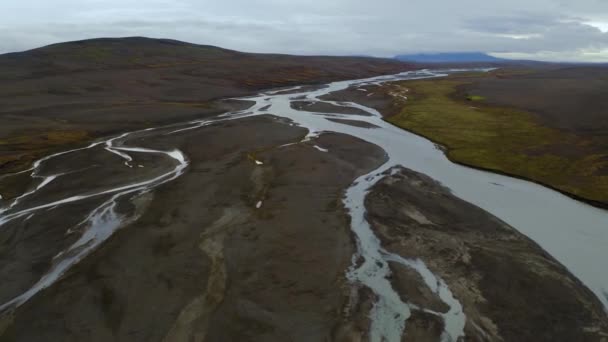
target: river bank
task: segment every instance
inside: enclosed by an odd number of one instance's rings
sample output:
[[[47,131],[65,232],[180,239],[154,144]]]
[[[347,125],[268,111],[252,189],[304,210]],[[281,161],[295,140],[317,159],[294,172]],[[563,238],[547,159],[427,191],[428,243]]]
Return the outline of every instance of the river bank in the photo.
[[[369,220],[388,251],[413,260],[423,260],[432,272],[445,281],[460,303],[467,318],[465,329],[467,340],[544,341],[602,340],[607,337],[608,327],[604,308],[595,300],[594,295],[552,257],[536,244],[511,227],[480,209],[455,197],[450,190],[426,176],[406,169],[398,168],[390,172],[372,188],[366,199]],[[446,312],[448,308],[441,301],[438,293],[426,289],[421,277],[417,282],[409,269],[397,264],[392,264],[394,286],[412,303],[419,307],[429,307],[438,312]],[[438,341],[441,335],[441,320],[430,324],[434,315],[418,311],[413,323],[427,327],[423,334],[409,333],[406,328],[406,341]],[[581,320],[572,320],[577,315]]]
[[[567,196],[603,209],[608,207],[606,196],[607,190],[606,128],[602,114],[604,106],[602,100],[605,69],[581,67],[543,70],[500,69],[487,73],[462,73],[439,79],[401,82],[348,90],[329,95],[327,99],[341,101],[353,101],[376,108],[390,123],[444,146],[447,155],[453,163],[531,181],[558,191]]]

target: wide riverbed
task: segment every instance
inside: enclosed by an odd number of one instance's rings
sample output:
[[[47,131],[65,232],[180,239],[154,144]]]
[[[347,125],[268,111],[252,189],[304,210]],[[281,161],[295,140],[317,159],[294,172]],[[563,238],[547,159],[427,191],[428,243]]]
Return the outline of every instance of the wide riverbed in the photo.
[[[52,215],[57,208],[97,198],[101,200],[76,226],[65,227],[66,231],[81,230],[82,237],[53,259],[53,265],[37,284],[12,300],[0,305],[0,309],[20,305],[44,288],[53,284],[62,274],[110,236],[122,224],[135,218],[135,214],[125,215],[115,208],[121,203],[135,200],[138,196],[174,179],[187,172],[188,158],[179,151],[164,151],[137,146],[137,138],[180,133],[188,130],[201,128],[222,121],[269,114],[290,119],[293,123],[309,130],[306,141],[326,132],[335,132],[351,135],[379,146],[386,151],[389,160],[378,169],[359,178],[346,193],[345,204],[351,215],[353,232],[358,240],[358,254],[352,260],[364,260],[353,264],[347,275],[354,284],[368,287],[379,297],[372,313],[372,340],[398,341],[412,306],[400,300],[388,281],[388,261],[401,263],[418,271],[428,285],[450,308],[449,312],[440,315],[446,323],[443,340],[455,340],[462,335],[466,319],[458,302],[442,280],[433,275],[420,260],[408,260],[386,252],[366,222],[363,202],[367,189],[380,179],[378,175],[396,165],[401,165],[434,178],[449,188],[458,196],[488,211],[531,238],[563,264],[598,296],[608,308],[608,275],[604,262],[608,254],[608,212],[582,203],[534,183],[452,164],[432,142],[386,123],[377,111],[359,104],[319,100],[324,95],[347,88],[400,80],[438,77],[455,70],[433,71],[424,70],[360,80],[337,82],[316,89],[304,88],[270,92],[242,99],[255,102],[254,106],[244,111],[227,113],[215,118],[128,133],[78,149],[47,157],[34,164],[32,177],[38,180],[38,186],[15,202],[5,204],[0,211],[0,226]],[[57,182],[74,182],[68,162],[71,155],[88,155],[113,153],[108,169],[115,173],[118,167],[138,171],[142,176],[123,184],[113,184],[102,189],[78,187],[64,196],[50,196],[50,201],[41,203],[42,194]],[[366,112],[371,115],[316,113],[293,109],[292,102],[301,100],[327,103]],[[137,165],[132,163],[134,154],[152,157],[150,164]],[[61,171],[50,172],[52,162],[61,166]],[[346,119],[364,124],[356,126],[336,119]],[[320,151],[327,151],[323,146],[317,146]],[[153,169],[148,165],[164,165]]]

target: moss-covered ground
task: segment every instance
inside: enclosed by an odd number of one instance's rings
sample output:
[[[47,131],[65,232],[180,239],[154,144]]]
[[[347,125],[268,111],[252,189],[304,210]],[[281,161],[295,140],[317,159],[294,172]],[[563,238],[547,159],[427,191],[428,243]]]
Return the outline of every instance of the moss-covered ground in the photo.
[[[608,204],[608,154],[599,152],[593,147],[594,141],[541,124],[532,113],[517,109],[487,105],[483,98],[460,91],[471,79],[471,74],[464,77],[452,77],[440,79],[403,82],[392,86],[391,92],[407,90],[408,100],[401,112],[386,119],[391,123],[428,138],[447,147],[447,155],[452,161],[471,166],[491,170],[524,178],[544,184],[566,193],[602,204]]]
[[[75,144],[83,143],[92,139],[88,132],[77,130],[66,130],[64,131],[52,130],[44,133],[36,132],[27,132],[20,135],[15,135],[0,139],[0,195],[5,199],[10,199],[15,197],[25,190],[30,181],[29,175],[23,174],[15,176],[7,177],[9,174],[24,170],[30,167],[35,160],[51,153],[65,149],[68,146]]]
[[[3,173],[19,171],[29,166],[33,160],[42,156],[59,147],[64,147],[65,145],[85,141],[89,139],[87,132],[81,131],[51,131],[43,133],[26,133],[19,135],[15,135],[0,139],[0,167]]]

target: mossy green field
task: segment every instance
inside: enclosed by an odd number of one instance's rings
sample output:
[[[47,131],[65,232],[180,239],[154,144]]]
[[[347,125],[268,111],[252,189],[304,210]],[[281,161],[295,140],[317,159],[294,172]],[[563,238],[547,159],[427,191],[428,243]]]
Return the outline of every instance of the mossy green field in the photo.
[[[402,82],[393,88],[409,89],[407,103],[397,115],[387,118],[389,122],[430,139],[447,147],[447,155],[454,162],[516,176],[547,185],[558,190],[593,202],[608,203],[608,154],[599,153],[594,147],[594,141],[544,125],[531,113],[518,109],[488,105],[483,97],[464,93],[460,89],[470,81],[470,76],[460,78],[452,77],[443,79]]]

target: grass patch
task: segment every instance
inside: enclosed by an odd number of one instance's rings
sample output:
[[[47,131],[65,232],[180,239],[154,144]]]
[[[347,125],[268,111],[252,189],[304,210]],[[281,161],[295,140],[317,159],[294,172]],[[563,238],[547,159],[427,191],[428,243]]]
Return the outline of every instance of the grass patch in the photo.
[[[470,95],[465,98],[469,101],[476,102],[480,101],[484,101],[486,99],[482,96],[476,95]]]
[[[391,123],[426,137],[447,147],[447,154],[450,159],[456,162],[525,178],[548,185],[557,189],[589,200],[608,203],[608,177],[605,172],[599,172],[608,168],[608,155],[595,153],[590,147],[593,143],[580,137],[541,125],[531,114],[520,110],[485,105],[482,97],[468,96],[458,92],[456,88],[467,83],[467,79],[447,78],[445,79],[403,82],[410,90],[407,103],[400,113],[386,119]],[[471,106],[470,101],[481,102],[474,107]]]
[[[87,132],[78,130],[65,131],[33,132],[26,134],[11,136],[6,138],[0,139],[0,175],[21,171],[28,168],[36,160],[44,156],[64,148],[69,145],[89,141],[91,138]],[[22,179],[8,178],[4,180],[0,180],[0,193],[6,199],[12,198],[20,193],[23,189],[24,184]]]

